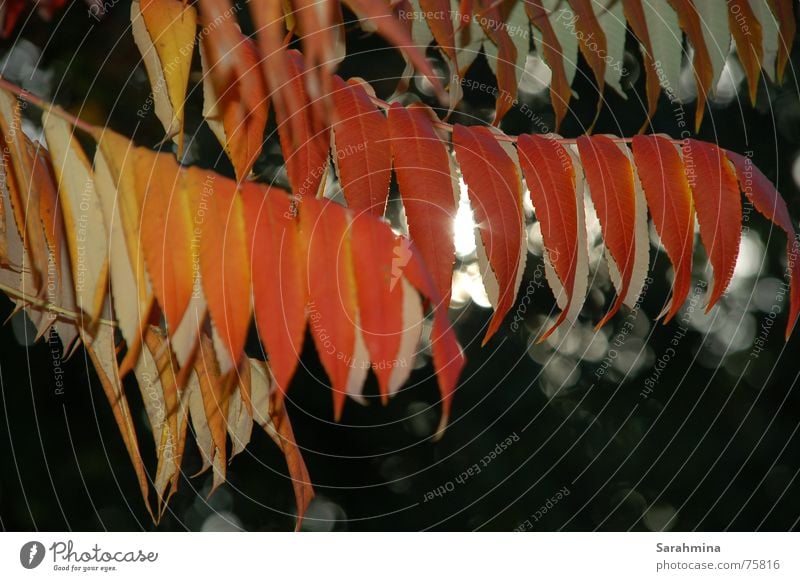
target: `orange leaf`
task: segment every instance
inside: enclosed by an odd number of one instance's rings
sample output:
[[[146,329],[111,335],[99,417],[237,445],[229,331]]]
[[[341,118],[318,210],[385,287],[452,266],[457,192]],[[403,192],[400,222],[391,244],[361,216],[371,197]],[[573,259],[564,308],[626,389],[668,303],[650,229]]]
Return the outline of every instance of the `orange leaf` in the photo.
[[[247,245],[243,202],[234,182],[216,174],[196,168],[189,168],[186,173],[186,187],[193,220],[192,242],[194,255],[199,252],[202,283],[211,318],[232,361],[228,361],[222,356],[218,357],[222,375],[226,374],[239,360],[243,352],[250,321],[250,265]]]
[[[517,76],[515,72],[517,56],[517,50],[505,26],[499,26],[496,24],[503,21],[495,0],[480,0],[481,7],[479,21],[486,35],[498,49],[497,60],[497,76],[498,94],[496,100],[496,110],[493,125],[497,126],[516,101],[517,91]]]
[[[574,12],[576,33],[579,39],[578,46],[594,75],[598,91],[598,103],[595,121],[603,104],[603,95],[605,84],[605,76],[607,48],[607,41],[603,30],[598,21],[592,5],[594,0],[568,0]]]
[[[520,178],[516,165],[496,140],[492,131],[485,127],[467,127],[456,124],[453,129],[453,144],[456,157],[467,186],[481,240],[492,272],[482,273],[487,291],[495,309],[493,317],[483,341],[483,345],[493,336],[514,303],[526,256],[523,229],[524,219],[523,215]]]
[[[249,6],[255,30],[260,54],[263,76],[270,92],[270,96],[275,109],[277,120],[293,118],[299,107],[295,99],[287,98],[285,92],[288,88],[289,74],[286,53],[286,48],[283,41],[286,33],[281,2],[250,2]],[[293,131],[299,131],[299,127],[293,127]]]
[[[248,246],[251,256],[255,321],[261,338],[269,355],[270,368],[281,398],[284,395],[295,372],[302,349],[306,324],[305,310],[308,296],[307,269],[307,254],[296,223],[297,207],[281,189],[247,183],[242,191],[248,235]]]
[[[566,300],[559,317],[552,327],[541,336],[540,341],[544,340],[564,321],[571,309],[573,298],[582,304],[584,297],[573,295],[576,288],[576,275],[580,274],[583,279],[579,282],[585,293],[587,255],[583,209],[576,196],[576,174],[570,154],[556,138],[536,135],[520,135],[517,142],[520,163],[541,230],[548,258],[566,295]]]
[[[309,297],[307,310],[313,339],[322,364],[330,379],[334,403],[334,415],[337,420],[341,417],[346,395],[354,386],[353,380],[360,386],[359,371],[352,363],[356,352],[356,332],[357,302],[355,276],[351,259],[350,241],[348,217],[344,208],[335,203],[326,201],[305,200],[300,208],[300,220],[302,235],[308,244],[308,279]]]
[[[39,190],[32,187],[34,158],[33,146],[22,131],[22,110],[16,97],[3,89],[0,93],[0,131],[3,137],[4,146],[2,162],[5,166],[6,184],[9,194],[15,223],[31,260],[24,266],[30,270],[34,289],[26,289],[26,292],[41,296],[46,290],[45,272],[48,261],[48,247],[40,214]],[[7,262],[8,257],[0,254],[0,263]]]
[[[437,291],[447,306],[450,298],[454,257],[454,237],[453,226],[457,208],[456,177],[450,174],[450,157],[446,144],[439,139],[431,123],[431,111],[423,107],[412,106],[405,108],[395,102],[389,110],[388,118],[395,172],[408,224],[409,232],[430,271]]]
[[[310,101],[303,82],[304,68],[302,54],[293,50],[286,53],[286,62],[290,79],[285,88],[286,95],[292,97],[286,100],[296,106],[296,112],[289,118],[281,117],[279,111],[277,121],[282,151],[293,194],[301,199],[307,196],[316,197],[323,189],[328,168],[330,139],[329,129],[317,130],[314,124]]]
[[[783,230],[787,236],[787,253],[790,282],[790,306],[785,335],[787,341],[800,313],[800,261],[794,227],[785,202],[775,187],[753,163],[750,159],[730,151],[726,151],[727,158],[733,163],[741,189],[759,212]]]
[[[547,14],[541,3],[541,0],[525,0],[525,8],[532,24],[542,32],[542,52],[544,59],[552,72],[552,76],[550,86],[551,102],[555,115],[556,127],[559,127],[567,112],[572,93],[565,71],[563,59],[563,51]]]
[[[694,50],[693,63],[693,72],[697,85],[697,100],[695,119],[695,131],[699,131],[705,110],[706,97],[712,91],[713,75],[713,68],[702,28],[701,20],[692,0],[670,0],[671,5],[678,15],[680,24]]]
[[[328,106],[328,97],[331,92],[333,72],[343,56],[341,10],[338,0],[292,0],[294,7],[293,15],[297,19],[306,65],[310,78],[306,85],[317,108],[322,121],[328,118],[324,105]]]
[[[685,174],[683,161],[675,146],[665,137],[649,135],[633,137],[632,147],[635,165],[648,203],[655,227],[673,266],[675,273],[671,302],[664,322],[666,323],[678,313],[688,294],[691,280],[692,256],[694,232],[694,214],[691,191]]]
[[[185,186],[185,173],[170,154],[158,154],[140,147],[134,154],[136,189],[141,210],[139,225],[145,263],[153,285],[153,291],[163,311],[171,335],[175,332],[182,320],[193,294],[193,284],[199,280],[199,255],[191,248],[194,226],[189,201]]]
[[[303,518],[311,501],[314,497],[314,492],[308,471],[295,438],[289,418],[282,400],[276,398],[277,394],[273,393],[274,402],[270,407],[270,417],[275,433],[270,434],[275,442],[281,449],[286,460],[295,495],[297,510],[297,519],[296,530],[300,529]]]
[[[642,45],[643,59],[646,72],[646,93],[648,105],[646,118],[641,130],[642,131],[646,128],[656,111],[661,90],[657,67],[653,54],[653,49],[641,0],[622,0],[624,13],[631,30]]]
[[[701,238],[713,268],[714,282],[706,311],[710,310],[724,292],[733,274],[739,251],[742,217],[741,201],[736,176],[730,163],[721,149],[715,145],[688,138],[683,146],[684,162],[697,214]]]
[[[728,0],[728,15],[729,27],[737,47],[737,53],[745,71],[747,78],[751,103],[755,105],[761,72],[762,48],[762,30],[761,25],[751,8],[747,0]]]
[[[606,246],[613,261],[608,267],[612,272],[615,267],[620,275],[620,283],[617,289],[618,295],[612,307],[596,326],[599,328],[615,315],[627,298],[633,275],[636,252],[635,244],[636,235],[635,231],[636,199],[633,170],[628,158],[610,138],[603,134],[591,137],[583,136],[577,139],[578,150],[586,175],[586,179],[602,230]]]
[[[206,35],[202,37],[201,50],[204,72],[208,77],[204,99],[215,101],[205,104],[204,114],[221,119],[224,130],[223,144],[235,168],[237,177],[241,181],[247,178],[261,151],[268,114],[268,97],[260,66],[260,58],[254,42],[242,34],[231,15],[234,11],[229,0],[201,0],[200,4],[202,21]]]
[[[409,259],[407,247],[402,245],[403,238],[398,245],[390,228],[368,214],[362,213],[353,218],[351,226],[351,248],[357,291],[360,331],[373,364],[372,368],[378,379],[381,394],[385,403],[389,397],[391,379],[400,346],[403,327],[403,296],[402,285],[398,284],[402,274],[403,262]]]
[[[335,103],[337,119],[333,127],[335,142],[333,154],[337,170],[349,208],[357,212],[364,210],[381,217],[385,210],[391,175],[391,155],[388,122],[385,116],[377,110],[369,95],[359,82],[351,80],[347,83],[335,76],[333,98]]]
[[[259,64],[259,58],[255,45],[250,39],[243,37],[239,56],[239,73],[238,82],[221,95],[221,103],[223,111],[223,124],[228,141],[229,153],[235,169],[237,177],[240,181],[247,178],[262,149],[269,108],[269,100]]]
[[[457,62],[455,44],[455,35],[453,23],[451,16],[451,0],[419,0],[420,9],[426,15],[436,15],[431,18],[426,18],[426,21],[436,42],[441,50],[455,66]],[[438,16],[443,14],[443,18]]]
[[[773,13],[779,25],[780,33],[777,59],[776,64],[778,82],[782,84],[785,69],[793,43],[796,32],[796,22],[793,7],[793,0],[768,0]]]
[[[208,459],[214,465],[214,483],[210,494],[224,481],[226,461],[226,447],[227,433],[226,420],[228,412],[229,398],[214,352],[212,341],[207,335],[203,334],[200,338],[200,346],[199,353],[194,363],[194,370],[197,375],[204,413],[213,444],[211,453],[212,457]]]

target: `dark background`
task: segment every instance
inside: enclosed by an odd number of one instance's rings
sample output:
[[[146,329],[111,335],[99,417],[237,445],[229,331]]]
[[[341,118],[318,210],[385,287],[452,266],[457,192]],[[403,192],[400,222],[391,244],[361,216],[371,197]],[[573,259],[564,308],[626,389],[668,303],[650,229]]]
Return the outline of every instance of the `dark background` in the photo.
[[[668,262],[663,252],[651,252],[653,280],[625,349],[642,357],[627,376],[619,370],[598,379],[595,373],[610,346],[593,359],[532,348],[530,331],[510,332],[509,321],[485,348],[478,346],[491,311],[469,303],[452,312],[469,361],[454,402],[451,426],[438,444],[428,440],[438,421],[438,392],[427,365],[413,372],[411,384],[386,406],[347,404],[341,424],[333,423],[330,396],[317,382],[323,373],[308,339],[303,366],[292,385],[289,412],[318,495],[304,527],[315,530],[510,530],[522,526],[536,530],[785,530],[797,527],[800,511],[797,478],[800,462],[798,372],[799,333],[783,343],[784,313],[778,317],[764,353],[744,368],[770,305],[752,298],[768,294],[783,277],[785,238],[754,212],[748,226],[765,262],[735,287],[706,320],[692,325],[649,398],[639,396],[656,358],[663,354],[679,327],[652,322],[669,293]],[[155,528],[144,509],[133,474],[106,399],[81,349],[64,367],[65,395],[56,395],[49,345],[20,345],[21,317],[0,331],[0,526],[7,530],[134,530]],[[120,1],[99,24],[78,1],[46,23],[34,16],[1,45],[5,77],[57,102],[92,123],[107,124],[142,144],[155,145],[164,134],[154,115],[136,116],[150,90],[128,28],[129,3]],[[255,431],[251,445],[228,466],[229,482],[206,501],[210,476],[184,479],[159,530],[207,529],[288,530],[293,526],[293,497],[282,456],[266,435]],[[800,103],[794,66],[800,63],[796,46],[783,87],[761,85],[756,108],[749,106],[743,82],[735,99],[712,103],[699,137],[738,152],[755,150],[755,163],[780,187],[793,217],[800,216],[800,192],[791,170],[800,150]],[[378,39],[349,28],[349,56],[340,72],[373,79],[380,96],[388,96],[404,63]],[[628,37],[629,100],[609,93],[596,131],[632,136],[643,122],[641,65],[635,41]],[[197,131],[193,162],[231,172],[208,128],[201,124],[199,90],[190,97],[188,133]],[[581,135],[596,109],[589,74],[582,59],[575,89],[582,96],[559,132],[570,137]],[[602,275],[586,301],[584,329],[599,319],[614,294]],[[491,118],[491,96],[470,93],[454,121],[469,122]],[[259,167],[265,179],[281,179],[279,150],[273,124]],[[518,440],[461,485],[454,480],[513,433]],[[145,458],[154,454],[136,387],[127,390],[134,408]],[[681,136],[671,106],[663,97],[653,130]],[[527,320],[532,328],[553,305],[547,288],[537,291]],[[515,108],[502,126],[509,134],[537,131],[537,125]],[[544,120],[553,120],[546,97],[527,95],[522,100]],[[628,319],[623,312],[604,330],[610,342]],[[197,452],[189,447],[184,468],[188,476],[200,468]],[[696,280],[708,280],[702,248],[695,255]],[[542,258],[529,253],[524,290]],[[425,494],[451,482],[453,490],[424,503]],[[492,78],[481,56],[469,75]],[[0,320],[12,313],[11,302],[0,298]],[[687,119],[694,119],[694,101],[686,105]],[[566,487],[569,494],[554,502],[549,500]]]

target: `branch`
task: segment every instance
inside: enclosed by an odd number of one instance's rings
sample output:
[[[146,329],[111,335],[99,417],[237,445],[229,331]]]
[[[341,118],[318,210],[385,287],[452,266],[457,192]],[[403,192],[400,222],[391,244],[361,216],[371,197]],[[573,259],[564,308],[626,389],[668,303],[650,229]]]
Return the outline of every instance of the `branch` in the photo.
[[[435,120],[431,122],[436,127],[449,133],[453,133],[453,125],[441,120]],[[513,143],[517,142],[517,136],[503,134],[495,134],[495,140]],[[373,103],[378,107],[385,110],[389,109],[391,104],[375,96],[370,96]],[[629,137],[621,137],[609,136],[610,139],[616,143],[630,144],[633,138]],[[557,139],[558,142],[564,145],[577,143],[575,138],[564,138],[562,137]],[[677,145],[682,145],[683,140],[671,138],[668,140]]]
[[[82,323],[85,317],[82,313],[69,310],[39,298],[31,296],[15,288],[0,283],[0,290],[8,295],[24,301],[36,307],[52,312],[56,313],[62,317],[72,320],[78,323]],[[118,326],[116,321],[100,318],[96,320],[100,323],[114,327]]]
[[[15,95],[21,99],[45,111],[50,111],[55,115],[63,119],[75,127],[87,133],[92,134],[94,130],[93,126],[79,118],[69,113],[60,107],[52,104],[9,81],[4,78],[0,77],[0,88],[4,89]]]

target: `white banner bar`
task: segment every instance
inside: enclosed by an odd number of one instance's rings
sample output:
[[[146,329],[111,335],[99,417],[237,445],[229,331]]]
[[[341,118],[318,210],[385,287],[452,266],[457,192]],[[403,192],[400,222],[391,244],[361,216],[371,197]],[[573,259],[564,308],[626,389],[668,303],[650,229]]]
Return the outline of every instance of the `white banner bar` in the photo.
[[[800,579],[800,536],[789,533],[481,533],[344,533],[320,534],[261,533],[1,533],[0,538],[0,579],[84,578],[126,580],[185,578],[198,574],[202,580],[213,579],[278,578],[356,581],[361,580],[455,579],[459,581],[497,579],[535,579],[547,574],[560,579],[589,578],[629,580],[684,578],[712,579]]]

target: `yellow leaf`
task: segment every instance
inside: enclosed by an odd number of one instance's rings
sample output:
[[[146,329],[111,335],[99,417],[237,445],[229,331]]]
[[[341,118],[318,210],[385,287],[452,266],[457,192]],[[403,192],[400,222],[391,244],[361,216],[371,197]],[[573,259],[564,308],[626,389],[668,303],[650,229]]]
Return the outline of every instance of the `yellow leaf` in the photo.
[[[133,465],[139,486],[148,512],[153,516],[152,510],[148,501],[148,489],[147,479],[130,410],[118,372],[115,347],[112,327],[107,325],[100,325],[94,337],[89,336],[85,330],[81,329],[81,336],[100,380],[104,391],[112,409],[114,417]]]
[[[88,315],[90,325],[100,317],[105,295],[108,270],[108,241],[101,204],[96,192],[90,164],[84,152],[72,134],[71,125],[49,110],[43,117],[44,130],[59,186],[59,196],[62,207],[78,308]]]
[[[134,40],[142,55],[152,89],[152,101],[148,101],[140,110],[140,116],[145,115],[148,104],[152,102],[155,113],[168,134],[177,144],[179,157],[183,147],[184,105],[191,67],[197,21],[197,14],[194,7],[180,0],[143,0],[133,2],[131,6],[131,23]]]

